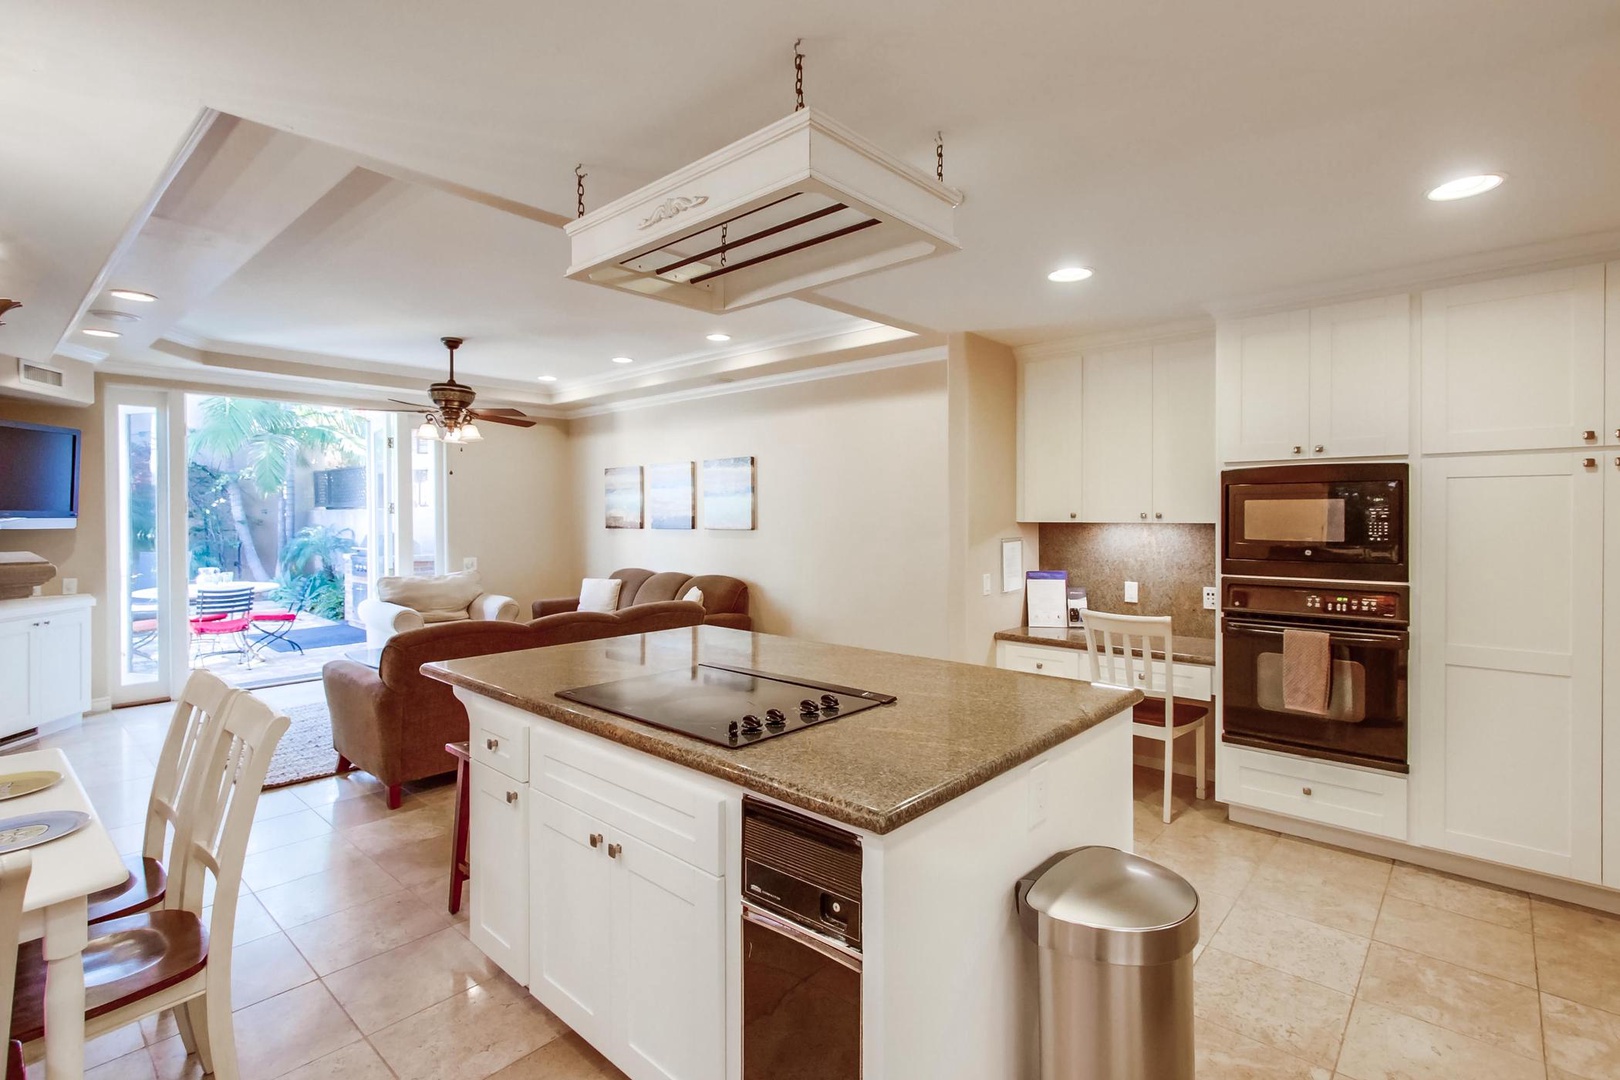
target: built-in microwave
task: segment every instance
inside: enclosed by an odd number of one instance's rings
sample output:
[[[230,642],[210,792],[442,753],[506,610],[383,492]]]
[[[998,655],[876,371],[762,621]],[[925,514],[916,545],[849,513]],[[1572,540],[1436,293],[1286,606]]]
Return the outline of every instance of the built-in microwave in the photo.
[[[1387,581],[1408,580],[1408,466],[1403,463],[1323,463],[1233,469],[1222,473],[1223,515],[1222,566],[1223,574]]]

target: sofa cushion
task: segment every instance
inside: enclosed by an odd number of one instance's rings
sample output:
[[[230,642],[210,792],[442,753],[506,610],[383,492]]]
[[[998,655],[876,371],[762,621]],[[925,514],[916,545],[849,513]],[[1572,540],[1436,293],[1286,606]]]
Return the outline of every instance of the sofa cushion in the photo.
[[[380,577],[376,586],[378,599],[425,613],[432,612],[465,611],[483,591],[477,571],[465,571],[434,577]]]
[[[636,604],[673,601],[682,596],[692,583],[691,575],[681,572],[660,572],[652,575],[643,583],[637,594]]]
[[[710,615],[732,613],[744,615],[748,613],[749,592],[747,584],[738,578],[725,575],[698,575],[689,579],[689,586],[700,589],[704,597],[703,605]]]
[[[637,598],[642,585],[655,574],[652,570],[630,567],[614,571],[609,576],[622,582],[618,603],[620,609],[627,608],[641,601]]]
[[[465,609],[449,611],[418,611],[424,623],[430,625],[441,623],[470,620],[469,612]]]
[[[680,598],[684,602],[693,602],[701,605],[704,601],[704,595],[701,589],[694,587],[688,589]]]
[[[579,612],[612,613],[618,609],[623,582],[613,578],[584,578],[581,584]]]

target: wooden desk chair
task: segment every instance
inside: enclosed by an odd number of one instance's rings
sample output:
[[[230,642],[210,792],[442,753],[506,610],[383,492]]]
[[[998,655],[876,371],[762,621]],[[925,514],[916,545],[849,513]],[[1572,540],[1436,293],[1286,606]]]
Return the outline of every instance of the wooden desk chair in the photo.
[[[184,788],[192,772],[198,747],[216,731],[228,703],[240,693],[209,671],[192,671],[177,701],[159,759],[149,801],[141,855],[125,858],[130,873],[123,884],[90,895],[87,920],[93,925],[147,910],[163,901],[167,885],[165,862],[168,856],[171,828],[179,828]]]
[[[1133,733],[1164,742],[1164,782],[1163,821],[1171,821],[1174,740],[1186,735],[1194,735],[1196,771],[1196,795],[1200,800],[1206,797],[1206,746],[1203,731],[1209,712],[1209,703],[1176,701],[1175,695],[1172,619],[1167,616],[1130,616],[1087,610],[1083,618],[1091,682],[1142,690],[1148,697],[1133,709]],[[1151,662],[1156,653],[1163,657],[1163,688],[1155,690]]]
[[[10,1018],[17,959],[17,943],[21,928],[22,910],[26,889],[32,868],[31,855],[26,850],[0,856],[0,1006],[5,1010],[0,1015]],[[27,1080],[21,1042],[10,1038],[5,1069],[5,1080]]]
[[[203,1072],[221,1080],[239,1080],[230,1002],[232,942],[245,850],[264,779],[276,747],[291,722],[248,693],[240,693],[227,703],[221,724],[196,747],[195,782],[187,781],[174,846],[169,887],[162,908],[100,924],[83,953],[86,988],[86,1040],[172,1008],[186,1049],[197,1054]],[[37,941],[20,949],[11,1029],[31,1058],[43,1054],[43,1017],[46,968]],[[216,883],[206,927],[203,912],[205,882],[210,874]]]

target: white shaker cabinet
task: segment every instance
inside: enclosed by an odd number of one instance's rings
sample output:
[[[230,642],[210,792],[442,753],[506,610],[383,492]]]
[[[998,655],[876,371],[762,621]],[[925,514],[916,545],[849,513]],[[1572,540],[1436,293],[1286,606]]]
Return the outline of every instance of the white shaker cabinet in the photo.
[[[609,1003],[611,979],[610,948],[614,930],[610,899],[610,864],[605,852],[607,827],[599,820],[535,791],[532,819],[534,835],[532,993],[586,1040],[597,1046],[606,1046],[610,1030]]]
[[[0,738],[81,715],[91,708],[91,609],[96,601],[88,595],[68,595],[0,601]]]
[[[1086,352],[1082,361],[1083,381],[1081,424],[1082,520],[1093,522],[1149,521],[1153,512],[1154,446],[1154,391],[1153,350],[1149,345]]]
[[[1155,519],[1170,522],[1215,523],[1220,499],[1220,479],[1215,427],[1215,366],[1212,340],[1204,339],[1157,345],[1153,349],[1152,418],[1152,508]]]
[[[1221,456],[1226,461],[1300,460],[1399,455],[1408,452],[1411,346],[1410,298],[1402,295],[1222,322],[1217,330],[1217,376]]]
[[[1604,478],[1591,454],[1561,453],[1427,459],[1423,466],[1419,659],[1422,675],[1414,780],[1420,803],[1420,842],[1442,849],[1576,880],[1599,881],[1602,851]]]
[[[1603,638],[1603,663],[1604,687],[1602,744],[1603,752],[1603,883],[1612,888],[1620,888],[1620,453],[1610,451],[1599,459],[1605,476],[1603,605],[1605,611],[1615,613],[1606,626]],[[1620,339],[1620,323],[1612,323],[1616,336]]]
[[[1596,265],[1519,276],[1432,290],[1422,296],[1423,452],[1428,453],[1523,450],[1594,445],[1602,437],[1605,424],[1604,266]]]
[[[1082,406],[1082,368],[1079,353],[1026,359],[1020,362],[1018,381],[1018,435],[1017,458],[1018,478],[1017,519],[1027,522],[1079,521],[1082,511],[1081,428]]]
[[[530,883],[529,878],[529,801],[533,796],[527,786],[476,760],[470,766],[468,860],[473,879],[469,894],[469,939],[520,984],[529,984]]]

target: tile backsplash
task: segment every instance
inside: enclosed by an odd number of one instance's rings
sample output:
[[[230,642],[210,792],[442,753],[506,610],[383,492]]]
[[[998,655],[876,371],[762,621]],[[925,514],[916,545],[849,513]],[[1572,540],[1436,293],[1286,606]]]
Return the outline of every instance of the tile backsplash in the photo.
[[[1216,537],[1214,524],[1079,524],[1055,523],[1039,525],[1039,552],[1041,568],[1068,570],[1070,584],[1087,588],[1090,607],[1125,614],[1172,615],[1175,634],[1208,638],[1215,636],[1216,612],[1202,609],[1202,588],[1216,583]],[[1139,603],[1124,603],[1124,581],[1139,582]]]

